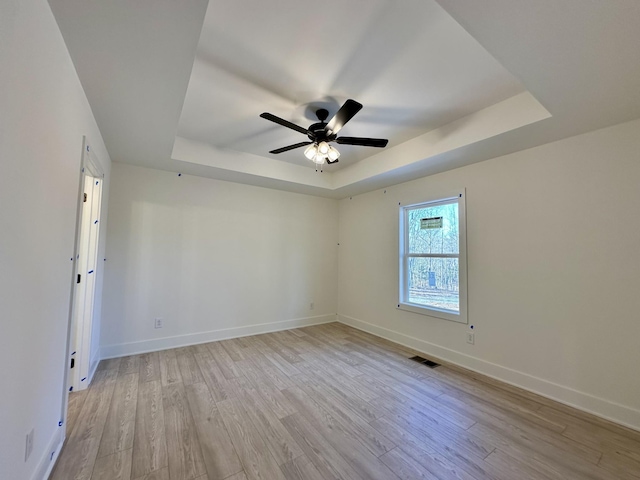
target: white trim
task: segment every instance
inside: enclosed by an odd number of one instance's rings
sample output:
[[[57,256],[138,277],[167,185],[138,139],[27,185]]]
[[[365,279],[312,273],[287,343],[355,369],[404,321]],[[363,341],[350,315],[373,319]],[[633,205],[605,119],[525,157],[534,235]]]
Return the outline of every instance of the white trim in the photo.
[[[56,462],[64,443],[66,426],[63,424],[62,426],[58,427],[54,434],[48,443],[46,448],[30,480],[46,480],[49,476]]]
[[[98,160],[90,146],[87,142],[84,136],[84,142],[82,162],[82,172],[89,176],[97,178],[104,178],[104,172]]]
[[[337,314],[339,322],[370,333],[451,363],[553,400],[637,431],[640,431],[640,410],[611,401],[546,380],[443,347],[345,315]]]
[[[96,352],[91,360],[89,372],[88,376],[87,387],[90,385],[93,380],[96,371],[101,359],[100,352],[100,347],[98,347]]]
[[[397,306],[398,309],[426,316],[443,319],[460,323],[467,324],[469,321],[464,321],[459,313],[451,310],[441,309],[434,307],[429,307],[422,305],[405,302],[400,300]]]
[[[460,188],[446,195],[435,196],[431,195],[419,202],[399,202],[399,253],[398,299],[397,308],[417,314],[438,318],[459,323],[468,324],[467,285],[467,252],[466,229],[466,188]],[[459,311],[448,310],[426,305],[422,305],[409,302],[408,288],[408,261],[409,257],[432,258],[458,258],[459,297]],[[410,210],[457,203],[458,207],[459,245],[458,254],[409,254],[409,239],[406,233],[409,224],[408,215]]]
[[[266,333],[333,322],[337,320],[336,314],[323,315],[275,322],[222,329],[163,338],[120,344],[101,346],[102,359],[113,358],[168,349],[227,339]]]

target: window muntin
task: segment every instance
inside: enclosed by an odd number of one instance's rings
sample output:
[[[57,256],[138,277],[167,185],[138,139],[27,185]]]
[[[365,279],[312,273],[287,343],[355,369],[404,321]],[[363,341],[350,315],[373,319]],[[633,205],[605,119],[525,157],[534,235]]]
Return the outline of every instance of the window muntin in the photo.
[[[434,201],[400,207],[400,295],[398,307],[413,312],[466,323],[466,242],[464,224],[464,197],[462,193],[453,197],[443,198]]]

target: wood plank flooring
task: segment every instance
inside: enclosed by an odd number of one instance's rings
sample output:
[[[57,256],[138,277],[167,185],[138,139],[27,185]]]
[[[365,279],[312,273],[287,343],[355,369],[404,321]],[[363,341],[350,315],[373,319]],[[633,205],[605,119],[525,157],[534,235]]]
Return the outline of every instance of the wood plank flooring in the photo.
[[[337,323],[328,324],[103,361],[89,389],[69,396],[68,439],[51,477],[55,480],[330,480],[405,479],[508,480],[640,480],[640,434],[544,398],[451,365],[431,369],[407,359],[418,352]]]

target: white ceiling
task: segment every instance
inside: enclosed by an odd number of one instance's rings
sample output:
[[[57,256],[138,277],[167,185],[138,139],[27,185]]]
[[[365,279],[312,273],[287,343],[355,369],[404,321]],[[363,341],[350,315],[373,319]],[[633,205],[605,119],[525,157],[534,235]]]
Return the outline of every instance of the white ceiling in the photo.
[[[640,117],[640,2],[633,0],[584,1],[468,0],[371,0],[364,6],[360,0],[326,0],[321,4],[297,0],[262,2],[255,0],[113,0],[106,2],[75,0],[49,0],[113,160],[168,170],[338,198],[452,168]],[[277,156],[267,151],[306,140],[305,136],[258,117],[264,110],[305,127],[314,122],[315,108],[326,107],[332,115],[348,97],[365,106],[343,129],[341,135],[390,138],[388,148],[338,146],[343,156],[320,175],[298,149]]]
[[[322,13],[310,15],[308,3],[297,0],[280,0],[277,8],[251,0],[236,0],[221,6],[219,1],[209,3],[178,128],[178,136],[211,144],[217,147],[269,157],[268,150],[308,140],[304,135],[257,117],[265,110],[305,127],[318,121],[314,110],[325,106],[332,116],[347,98],[354,98],[365,106],[340,135],[388,138],[393,146],[524,91],[524,87],[492,57],[435,2],[422,0],[391,2],[385,0],[369,1],[365,11],[360,1],[324,0]],[[378,152],[375,148],[340,146],[342,157],[339,163],[328,168],[332,171],[351,165]],[[299,149],[271,157],[299,165],[312,166]]]

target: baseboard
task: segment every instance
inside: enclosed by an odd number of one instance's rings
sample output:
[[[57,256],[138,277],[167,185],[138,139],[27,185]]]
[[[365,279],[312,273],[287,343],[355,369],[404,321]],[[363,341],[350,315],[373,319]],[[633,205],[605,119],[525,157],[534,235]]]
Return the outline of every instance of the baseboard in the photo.
[[[338,314],[339,322],[419,351],[427,355],[431,355],[445,361],[531,392],[632,429],[640,431],[640,410],[623,405],[583,392],[579,391],[518,371],[427,342],[422,340],[351,317]]]
[[[174,348],[227,339],[272,332],[332,322],[336,322],[336,313],[276,322],[260,324],[202,332],[184,335],[121,344],[101,346],[100,350],[102,359],[114,358],[131,355]]]
[[[64,441],[64,434],[65,428],[62,426],[57,428],[54,434],[48,443],[47,447],[44,451],[43,455],[40,460],[34,473],[31,477],[31,480],[46,480],[50,475],[54,467],[63,445]]]
[[[100,362],[101,357],[100,353],[100,349],[98,346],[97,352],[93,359],[91,360],[90,364],[90,368],[88,376],[88,385],[90,385],[93,379],[95,373]]]

